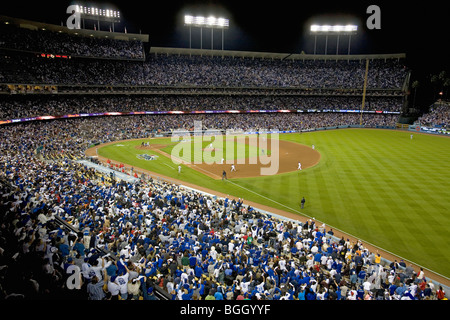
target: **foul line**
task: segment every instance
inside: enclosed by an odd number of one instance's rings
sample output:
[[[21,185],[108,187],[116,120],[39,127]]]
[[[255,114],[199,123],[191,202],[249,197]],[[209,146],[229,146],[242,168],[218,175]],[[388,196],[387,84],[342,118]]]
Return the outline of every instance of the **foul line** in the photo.
[[[195,165],[196,164],[192,164],[190,165],[196,167],[195,169],[201,170],[206,172],[210,175],[214,176],[218,178],[222,178],[220,176],[213,173],[207,170]]]
[[[294,211],[304,216],[311,218],[311,217],[295,209],[285,205],[267,197],[256,192],[240,185],[235,183],[230,180],[226,180],[230,183],[241,188],[253,193],[261,197],[279,205]]]
[[[233,184],[234,185],[246,190],[259,196],[265,199],[284,207],[294,211],[306,217],[311,218],[313,218],[295,209],[278,202],[272,199],[258,193],[254,191],[235,183],[230,180],[227,179],[226,181]],[[215,175],[214,173],[208,171],[208,170],[202,168],[198,168],[210,174]]]
[[[163,164],[173,169],[177,169],[176,168],[168,164],[164,163]]]

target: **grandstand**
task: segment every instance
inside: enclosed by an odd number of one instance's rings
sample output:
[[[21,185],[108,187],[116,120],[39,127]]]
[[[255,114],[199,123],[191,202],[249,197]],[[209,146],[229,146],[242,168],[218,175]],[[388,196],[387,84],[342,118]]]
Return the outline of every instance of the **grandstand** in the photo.
[[[310,218],[303,221],[288,219],[236,200],[205,193],[176,183],[146,176],[125,179],[121,172],[89,161],[84,153],[89,147],[108,142],[170,134],[175,129],[192,130],[193,119],[201,119],[205,127],[220,130],[270,128],[299,132],[325,127],[352,126],[394,129],[406,105],[409,76],[404,54],[332,56],[147,47],[148,35],[120,34],[101,31],[70,31],[66,28],[6,17],[0,17],[0,162],[2,225],[1,298],[6,299],[55,299],[59,297],[90,299],[149,299],[196,300],[209,298],[267,300],[440,300],[440,282],[422,281],[424,275],[402,261],[382,260],[358,239],[348,240]],[[80,267],[83,283],[71,289],[67,284],[70,274],[66,271],[72,264]],[[368,62],[367,88],[363,87]]]
[[[450,102],[440,100],[431,106],[429,112],[424,114],[418,119],[418,123],[424,125],[437,128],[448,128],[450,125]]]

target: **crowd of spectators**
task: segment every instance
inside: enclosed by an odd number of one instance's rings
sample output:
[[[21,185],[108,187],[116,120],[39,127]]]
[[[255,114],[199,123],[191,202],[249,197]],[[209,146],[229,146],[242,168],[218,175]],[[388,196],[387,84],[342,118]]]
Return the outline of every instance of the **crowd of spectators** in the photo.
[[[316,88],[364,88],[365,60],[282,60],[179,55],[159,55],[151,54],[145,62],[125,60],[85,59],[43,59],[32,55],[4,54],[0,60],[0,82],[13,83],[91,85],[137,85],[160,86],[234,87],[265,87],[278,88],[293,87]],[[374,59],[370,62],[367,89],[397,89],[402,88],[406,75],[401,60],[393,59],[382,60]]]
[[[441,126],[444,128],[450,128],[450,102],[441,101],[436,103],[432,106],[428,112],[419,117],[418,122],[422,125],[436,126]]]
[[[355,60],[345,61],[323,60],[280,60],[220,57],[161,55],[152,55],[150,63],[143,66],[144,77],[153,84],[165,83],[169,85],[194,83],[198,85],[280,87],[335,88],[362,88],[364,79],[365,61]],[[368,81],[368,88],[401,88],[406,73],[401,66],[401,62],[393,58],[388,61],[382,61],[372,60]],[[155,65],[162,68],[161,72],[155,71]]]
[[[144,131],[135,129],[145,117],[109,117],[100,119],[75,119],[0,126],[0,173],[1,189],[0,206],[3,213],[0,218],[0,294],[3,299],[136,299],[156,299],[155,289],[164,290],[172,300],[416,300],[444,299],[444,291],[429,280],[423,269],[415,269],[401,261],[383,264],[379,253],[369,251],[361,241],[333,237],[333,230],[313,219],[303,223],[280,219],[259,211],[237,198],[220,198],[203,194],[172,183],[143,178],[135,183],[113,180],[64,156],[54,161],[42,161],[37,150],[42,147],[43,152],[54,149],[65,155],[77,149],[82,150],[94,140],[102,142],[142,135]],[[72,278],[72,266],[78,266],[80,273],[79,283]],[[76,229],[72,232],[56,221],[57,216]],[[106,250],[107,256],[96,249]],[[182,118],[177,116],[169,122]],[[130,130],[123,128],[126,123]]]
[[[142,41],[136,40],[121,40],[109,38],[101,38],[82,35],[76,35],[53,31],[45,30],[32,30],[18,27],[8,24],[0,24],[0,48],[28,51],[38,53],[43,53],[107,59],[132,59],[142,60],[145,58],[143,45]]]
[[[361,97],[347,96],[275,96],[267,95],[263,96],[217,95],[97,95],[44,95],[21,95],[5,96],[0,103],[0,120],[4,120],[51,115],[54,116],[71,114],[113,112],[158,111],[188,111],[211,110],[221,111],[228,110],[300,110],[304,111],[311,110],[361,110]],[[400,112],[402,107],[402,99],[397,97],[367,97],[364,111],[376,110]]]

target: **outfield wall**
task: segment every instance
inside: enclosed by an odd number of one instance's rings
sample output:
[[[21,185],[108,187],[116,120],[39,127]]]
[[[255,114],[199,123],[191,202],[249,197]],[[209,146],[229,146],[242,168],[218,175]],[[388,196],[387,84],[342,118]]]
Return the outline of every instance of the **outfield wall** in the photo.
[[[411,131],[421,133],[425,133],[441,135],[442,134],[446,135],[450,135],[450,130],[445,129],[447,128],[437,127],[432,127],[422,126],[419,124],[417,125],[409,125],[408,130]]]
[[[339,129],[358,128],[365,128],[388,129],[396,129],[396,126],[376,126],[370,127],[372,126],[358,125],[343,125],[339,126],[322,127],[318,128],[308,129],[298,131],[296,130],[288,130],[254,131],[225,130],[219,129],[214,129],[202,130],[201,133],[206,135],[211,134],[224,134],[228,133],[235,134],[251,134],[268,133],[266,134],[277,133],[279,134],[284,133],[311,132],[318,131]],[[186,135],[193,134],[201,132],[195,132],[187,130],[183,131],[184,130],[177,130],[176,132],[170,131],[165,132],[161,132],[154,137],[159,137],[170,136],[174,133],[177,133],[179,135]]]

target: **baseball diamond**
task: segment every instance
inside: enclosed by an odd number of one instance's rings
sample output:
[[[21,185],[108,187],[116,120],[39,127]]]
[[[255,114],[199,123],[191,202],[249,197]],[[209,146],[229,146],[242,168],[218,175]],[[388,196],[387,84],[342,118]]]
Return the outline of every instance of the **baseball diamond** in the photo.
[[[127,147],[116,148],[117,141],[98,147],[98,154],[103,159],[110,159],[202,187],[295,214],[315,218],[327,224],[377,246],[394,254],[419,264],[444,275],[448,274],[447,265],[448,254],[446,246],[437,245],[446,241],[447,217],[441,214],[450,203],[448,182],[450,178],[450,164],[447,160],[450,154],[450,138],[417,134],[412,142],[408,133],[389,130],[371,129],[340,129],[305,133],[280,134],[280,172],[273,176],[258,176],[258,165],[236,165],[236,172],[229,172],[230,164],[196,165],[184,165],[183,174],[179,175],[168,167],[157,163],[165,161],[171,163],[169,154],[161,151],[171,142],[168,138],[152,139],[149,148],[161,154],[158,160],[148,164],[136,161],[133,155],[141,150],[141,140],[119,142]],[[232,184],[224,184],[221,180],[222,167],[226,169],[228,178],[232,180]],[[301,195],[308,199],[305,209],[300,210]],[[302,162],[302,171],[296,170],[298,161]],[[94,155],[94,147],[87,151],[87,155]],[[422,236],[427,233],[426,242]],[[314,151],[310,146],[315,144]],[[418,163],[424,164],[417,168]]]

